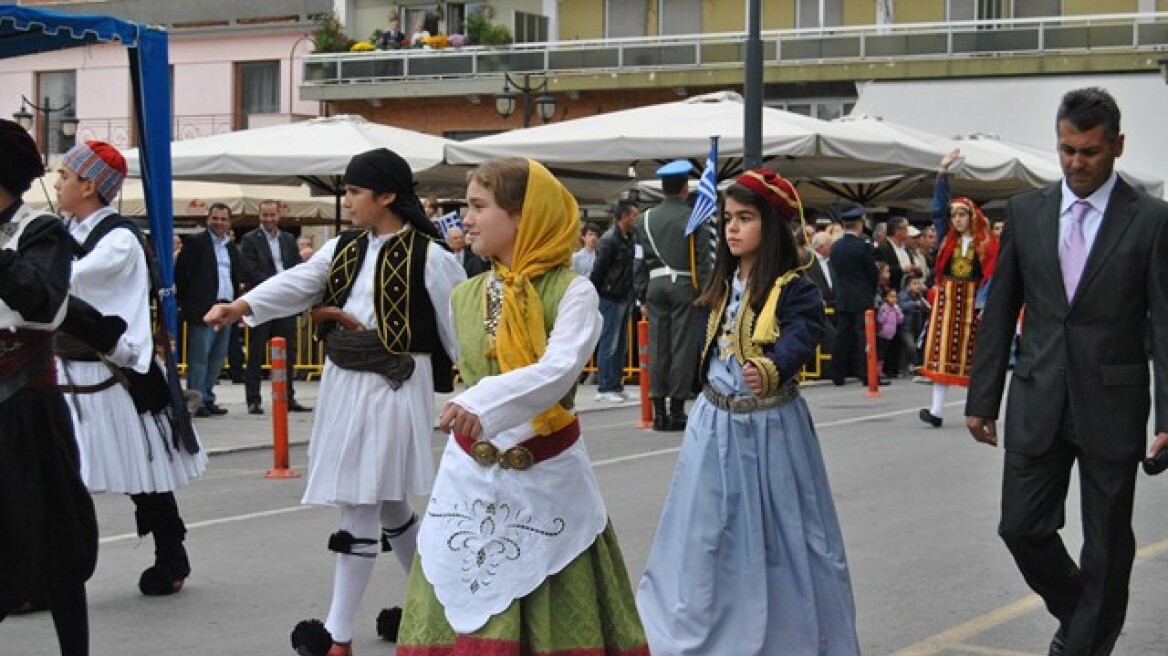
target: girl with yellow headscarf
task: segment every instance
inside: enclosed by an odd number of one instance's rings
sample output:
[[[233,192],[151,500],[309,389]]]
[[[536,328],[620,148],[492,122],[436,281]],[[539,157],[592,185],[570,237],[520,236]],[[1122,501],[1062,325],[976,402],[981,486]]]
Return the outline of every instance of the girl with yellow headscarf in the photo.
[[[459,369],[468,389],[447,403],[439,417],[440,428],[452,430],[418,539],[418,555],[411,575],[397,649],[400,656],[466,653],[519,654],[564,654],[595,653],[648,656],[646,639],[635,610],[627,571],[592,470],[573,408],[576,381],[598,342],[601,322],[595,288],[569,268],[580,225],[575,198],[540,164],[527,159],[506,159],[486,163],[468,176],[466,237],[475,253],[492,261],[492,269],[457,286],[450,304],[460,348]]]

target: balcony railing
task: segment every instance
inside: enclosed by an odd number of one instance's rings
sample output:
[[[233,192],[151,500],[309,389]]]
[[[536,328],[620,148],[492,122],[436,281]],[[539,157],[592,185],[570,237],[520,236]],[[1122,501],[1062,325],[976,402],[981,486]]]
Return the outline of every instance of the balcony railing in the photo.
[[[179,114],[172,117],[172,141],[178,141],[227,133],[236,130],[236,116],[229,113],[217,114]],[[136,144],[136,139],[133,134],[134,124],[130,117],[87,118],[83,117],[79,122],[77,136],[78,141],[95,139],[107,142],[119,148],[133,148]],[[303,120],[311,117],[306,115],[286,114],[253,114],[247,117],[247,127],[260,127]]]
[[[803,63],[946,58],[1093,51],[1157,50],[1168,46],[1168,12],[977,21],[764,31],[762,35],[765,61]],[[674,36],[523,43],[501,48],[476,46],[438,50],[410,49],[370,52],[308,55],[304,57],[304,87],[419,79],[466,78],[495,75],[504,72],[545,71],[626,72],[736,66],[744,60],[745,33],[721,33]]]

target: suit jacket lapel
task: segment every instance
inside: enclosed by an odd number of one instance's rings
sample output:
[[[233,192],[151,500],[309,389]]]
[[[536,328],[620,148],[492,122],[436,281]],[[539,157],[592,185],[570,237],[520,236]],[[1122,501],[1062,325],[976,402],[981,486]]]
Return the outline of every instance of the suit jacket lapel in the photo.
[[[1056,297],[1061,300],[1064,308],[1069,306],[1062,275],[1059,251],[1060,231],[1060,211],[1061,190],[1060,185],[1056,184],[1048,187],[1043,195],[1042,202],[1037,215],[1039,223],[1037,233],[1039,237],[1039,246],[1043,260],[1048,263],[1046,270],[1052,285],[1057,288]]]
[[[1076,300],[1081,299],[1086,288],[1098,273],[1128,228],[1135,214],[1135,201],[1137,197],[1133,190],[1120,177],[1117,181],[1108,203],[1108,207],[1088,256],[1075,297]]]

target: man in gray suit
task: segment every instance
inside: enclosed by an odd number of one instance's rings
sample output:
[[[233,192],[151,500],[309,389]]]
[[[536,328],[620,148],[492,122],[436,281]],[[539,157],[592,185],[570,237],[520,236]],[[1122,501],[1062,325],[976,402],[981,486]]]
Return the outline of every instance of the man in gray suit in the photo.
[[[250,290],[271,277],[302,262],[293,234],[279,230],[280,208],[278,201],[266,200],[259,204],[259,227],[246,234],[241,240],[241,256],[244,282]],[[272,337],[281,336],[286,339],[287,385],[287,408],[293,412],[306,412],[312,409],[296,401],[293,386],[297,349],[296,316],[288,316],[255,326],[250,330],[245,373],[246,400],[249,414],[263,414],[262,399],[260,391],[261,368],[265,358],[268,342]]]
[[[634,284],[643,314],[649,320],[650,394],[654,407],[654,431],[684,431],[687,418],[684,412],[684,401],[693,398],[702,336],[705,328],[693,303],[707,281],[710,266],[709,241],[701,230],[687,237],[684,232],[692,210],[686,201],[689,189],[688,177],[693,167],[687,160],[677,160],[658,169],[657,174],[662,180],[663,202],[642,214],[634,227]]]
[[[978,337],[966,409],[967,427],[977,441],[997,445],[996,423],[1017,317],[1026,306],[1005,419],[1005,458],[999,531],[1025,579],[1060,623],[1048,651],[1052,655],[1103,656],[1110,654],[1123,625],[1128,599],[1128,585],[1136,547],[1131,522],[1137,464],[1145,454],[1150,382],[1144,334],[1152,328],[1156,438],[1148,456],[1168,445],[1168,204],[1135,190],[1114,173],[1113,163],[1123,150],[1119,108],[1107,91],[1092,87],[1066,93],[1057,114],[1058,149],[1064,181],[1010,199],[1004,235]],[[1084,545],[1078,565],[1071,558],[1057,532],[1063,525],[1071,468],[1078,461]]]

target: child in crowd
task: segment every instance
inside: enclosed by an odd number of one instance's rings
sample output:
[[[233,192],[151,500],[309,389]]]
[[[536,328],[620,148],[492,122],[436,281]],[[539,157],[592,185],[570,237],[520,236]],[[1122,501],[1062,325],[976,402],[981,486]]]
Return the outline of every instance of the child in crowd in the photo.
[[[898,292],[894,289],[887,289],[877,310],[876,322],[877,326],[877,353],[880,371],[885,371],[884,362],[890,346],[897,335],[904,318],[898,303]]]
[[[824,303],[816,285],[800,276],[798,255],[790,225],[801,218],[800,200],[791,182],[761,167],[742,174],[726,191],[714,268],[708,286],[696,302],[710,309],[701,367],[704,389],[690,413],[676,470],[638,592],[637,603],[653,653],[673,656],[799,654],[858,656],[853,597],[842,538],[814,426],[797,384],[802,365],[813,356],[825,326]]]
[[[646,640],[634,607],[627,571],[583,442],[573,407],[576,381],[600,336],[601,320],[595,287],[569,268],[578,237],[578,209],[575,199],[540,163],[515,157],[486,163],[472,173],[467,191],[468,213],[463,222],[475,253],[492,260],[492,270],[457,287],[450,303],[459,342],[459,370],[468,389],[445,405],[439,418],[440,428],[453,431],[444,452],[418,542],[419,554],[412,571],[397,649],[398,656],[471,654],[648,656]]]
[[[243,318],[252,325],[321,305],[313,314],[325,343],[326,360],[308,453],[309,469],[303,503],[340,507],[340,527],[328,540],[328,549],[337,553],[332,601],[327,619],[299,622],[292,634],[293,646],[301,656],[351,656],[354,619],[380,551],[393,551],[403,568],[409,569],[416,551],[417,520],[408,503],[408,495],[429,493],[433,478],[431,439],[434,412],[433,393],[452,391],[452,359],[457,353],[448,307],[452,289],[466,278],[462,267],[446,248],[438,230],[423,212],[408,163],[395,153],[382,147],[353,157],[345,172],[345,206],[355,227],[328,242],[307,262],[279,273],[230,304],[215,305],[208,313],[205,321],[219,330]],[[378,632],[387,639],[396,639],[396,616],[378,618]]]
[[[915,373],[916,367],[920,365],[920,357],[918,343],[928,317],[930,307],[926,299],[922,278],[918,276],[908,276],[904,283],[904,287],[899,296],[898,303],[904,317],[900,327],[899,336],[902,346],[902,362],[905,366],[905,373],[911,374]]]

